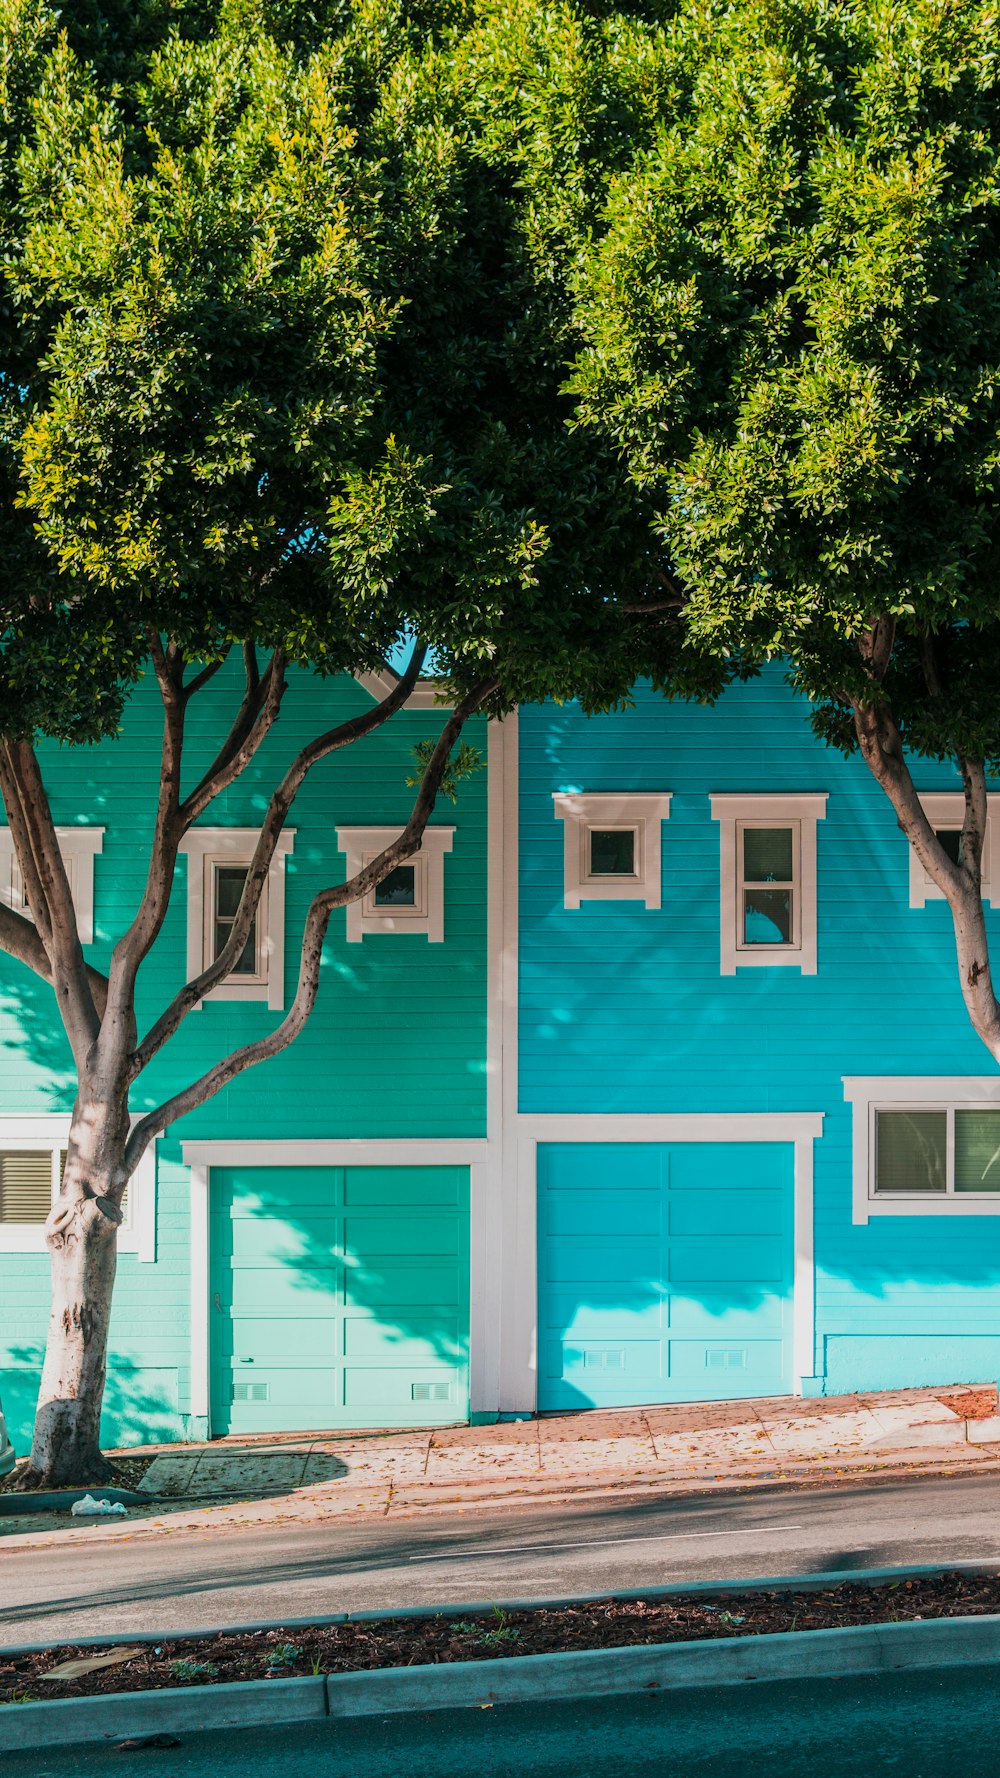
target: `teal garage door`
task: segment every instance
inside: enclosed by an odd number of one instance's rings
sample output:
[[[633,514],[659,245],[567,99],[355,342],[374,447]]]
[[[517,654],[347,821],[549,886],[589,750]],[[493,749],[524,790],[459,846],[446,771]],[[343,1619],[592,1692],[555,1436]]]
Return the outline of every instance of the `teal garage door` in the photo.
[[[212,1427],[214,1434],[448,1424],[468,1417],[468,1169],[455,1167],[364,1167],[214,1168],[211,1175]]]
[[[785,1144],[539,1144],[539,1407],[544,1410],[727,1399],[789,1393],[792,1385],[793,1147]]]

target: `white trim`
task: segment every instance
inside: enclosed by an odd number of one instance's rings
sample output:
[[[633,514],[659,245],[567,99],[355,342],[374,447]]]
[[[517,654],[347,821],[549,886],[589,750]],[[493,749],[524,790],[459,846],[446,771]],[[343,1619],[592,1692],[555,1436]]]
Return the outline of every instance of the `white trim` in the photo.
[[[553,793],[554,816],[564,823],[564,907],[571,909],[579,908],[582,899],[643,901],[649,910],[661,907],[661,827],[669,817],[671,797],[669,793],[573,793]],[[592,829],[631,828],[635,833],[635,872],[627,876],[597,876],[592,873],[589,861],[589,835]]]
[[[210,1224],[209,1170],[207,1164],[191,1164],[190,1179],[190,1255],[189,1259],[190,1299],[190,1411],[191,1417],[206,1420],[207,1436],[211,1436],[210,1412],[211,1390]]]
[[[374,892],[346,905],[346,935],[348,943],[357,943],[373,933],[408,933],[425,935],[430,943],[444,942],[444,854],[452,851],[455,826],[434,826],[425,828],[419,848],[404,863],[415,865],[420,874],[417,879],[417,907],[388,910],[375,906]],[[400,837],[404,828],[384,826],[338,826],[336,830],[338,851],[346,854],[346,875],[349,880],[374,858]]]
[[[187,857],[187,931],[186,980],[191,981],[200,974],[208,962],[206,890],[210,869],[217,861],[250,865],[259,836],[259,829],[247,827],[191,827],[180,842],[179,852]],[[262,959],[266,964],[266,979],[249,982],[230,978],[213,988],[204,998],[211,1001],[266,1001],[270,1010],[281,1011],[284,1006],[285,899],[285,859],[293,851],[296,829],[285,828],[280,835],[268,871],[265,896],[258,911],[258,928]]]
[[[953,1110],[980,1107],[1000,1110],[1000,1075],[981,1077],[843,1077],[844,1098],[852,1107],[852,1223],[863,1226],[874,1216],[1000,1216],[1000,1193],[947,1192],[933,1197],[928,1193],[877,1195],[874,1188],[874,1123],[876,1111],[918,1107],[949,1112],[949,1183],[952,1167]]]
[[[472,1197],[470,1212],[470,1409],[473,1414],[498,1412],[503,1349],[503,1288],[507,1169],[514,1164],[514,1147],[507,1140],[506,1104],[511,1074],[516,1089],[517,885],[516,881],[517,761],[518,721],[516,711],[501,721],[489,721],[487,733],[487,982],[486,1105],[487,1161],[482,1173],[483,1193]],[[510,1017],[512,993],[516,1022]]]
[[[126,1215],[117,1233],[118,1252],[136,1254],[140,1262],[151,1263],[156,1259],[156,1207],[157,1175],[156,1140],[150,1143],[129,1182]],[[59,1183],[58,1154],[68,1146],[71,1124],[70,1114],[0,1115],[0,1148],[42,1152],[49,1150],[53,1155],[53,1203],[57,1197]],[[26,1253],[43,1254],[47,1252],[43,1225],[0,1224],[0,1253]],[[134,1114],[131,1120],[133,1127],[142,1114]]]
[[[987,793],[988,816],[983,850],[981,879],[982,897],[993,907],[1000,906],[1000,793]],[[917,792],[920,804],[932,828],[961,830],[965,814],[965,799],[963,791],[951,792]],[[911,908],[922,908],[928,900],[945,900],[944,895],[923,868],[912,845],[907,839],[909,859],[909,904]]]
[[[67,866],[80,944],[94,943],[94,858],[103,852],[105,828],[86,826],[57,826],[55,832],[60,851]],[[10,827],[0,826],[0,902],[29,919],[33,919],[30,908],[25,903],[22,879]]]
[[[331,1139],[194,1139],[181,1142],[184,1165],[214,1167],[287,1165],[291,1166],[410,1165],[469,1165],[487,1160],[486,1141],[481,1139]]]
[[[515,1324],[505,1331],[505,1394],[500,1403],[509,1411],[533,1411],[537,1404],[537,1142],[777,1142],[794,1144],[793,1236],[794,1258],[792,1324],[793,1394],[802,1394],[802,1378],[815,1375],[815,1286],[813,1217],[814,1195],[814,1143],[822,1134],[824,1113],[523,1114],[517,1119],[519,1152],[516,1184],[519,1244],[516,1278]]]
[[[404,708],[446,710],[454,707],[454,698],[447,693],[440,690],[440,682],[433,679],[423,678],[418,680],[406,701]],[[397,685],[400,676],[387,667],[382,669],[354,674],[358,683],[377,702],[383,701]]]
[[[827,793],[747,794],[722,793],[710,795],[712,818],[720,824],[720,974],[733,975],[741,967],[798,967],[803,975],[816,974],[818,937],[816,825],[826,814]],[[740,938],[740,887],[742,876],[738,856],[739,829],[743,826],[772,822],[792,826],[797,833],[799,855],[795,875],[799,891],[794,930],[797,942],[790,945],[742,945]]]

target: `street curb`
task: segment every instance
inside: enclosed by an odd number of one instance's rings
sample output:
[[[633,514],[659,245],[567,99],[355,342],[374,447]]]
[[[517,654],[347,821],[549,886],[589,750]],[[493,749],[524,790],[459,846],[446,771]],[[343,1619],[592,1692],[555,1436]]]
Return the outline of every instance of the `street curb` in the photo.
[[[113,1741],[165,1731],[176,1733],[321,1720],[328,1714],[324,1676],[280,1680],[254,1681],[115,1694],[0,1707],[0,1753],[38,1750],[59,1746]]]
[[[149,1505],[153,1497],[131,1490],[99,1486],[24,1494],[10,1493],[0,1494],[0,1516],[25,1516],[48,1511],[69,1511],[73,1504],[91,1494],[95,1497],[126,1505]]]
[[[527,1597],[365,1610],[180,1629],[127,1632],[88,1636],[67,1636],[30,1644],[0,1645],[0,1658],[15,1658],[63,1647],[96,1648],[205,1640],[213,1637],[333,1626],[346,1623],[374,1623],[395,1619],[491,1616],[498,1610],[564,1609],[590,1603],[625,1601],[654,1601],[675,1596],[731,1597],[751,1591],[811,1591],[848,1584],[879,1584],[958,1573],[964,1575],[995,1575],[1000,1573],[1000,1558],[993,1561],[959,1560],[946,1564],[921,1564],[884,1568],[863,1568],[769,1577],[740,1578],[724,1581],[689,1581],[611,1591],[597,1590],[570,1596]]]
[[[258,1681],[6,1706],[0,1709],[0,1751],[28,1751],[75,1744],[100,1743],[163,1730],[191,1732],[252,1725],[360,1718],[410,1712],[575,1700],[583,1697],[704,1689],[751,1683],[811,1680],[994,1664],[1000,1656],[1000,1615],[761,1635],[711,1641],[511,1657],[471,1663],[440,1664],[282,1681]]]

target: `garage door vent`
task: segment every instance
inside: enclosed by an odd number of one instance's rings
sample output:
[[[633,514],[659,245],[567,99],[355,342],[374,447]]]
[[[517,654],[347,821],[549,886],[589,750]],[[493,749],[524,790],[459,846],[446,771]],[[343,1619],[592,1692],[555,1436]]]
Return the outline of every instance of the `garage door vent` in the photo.
[[[232,1390],[232,1401],[237,1402],[265,1402],[269,1400],[269,1384],[254,1382],[234,1382]]]
[[[451,1390],[451,1384],[447,1382],[434,1382],[432,1383],[413,1383],[411,1399],[415,1401],[450,1401],[452,1397]]]
[[[709,1348],[706,1352],[706,1363],[709,1368],[719,1370],[746,1369],[747,1353],[745,1348],[733,1349],[715,1349]]]

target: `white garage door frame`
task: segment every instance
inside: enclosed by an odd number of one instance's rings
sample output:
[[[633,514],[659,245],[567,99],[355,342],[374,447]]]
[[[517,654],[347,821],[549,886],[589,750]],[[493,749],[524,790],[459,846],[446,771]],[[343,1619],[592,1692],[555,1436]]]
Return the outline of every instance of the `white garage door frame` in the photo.
[[[489,1346],[482,1323],[489,1313],[490,1269],[485,1208],[487,1146],[485,1141],[321,1139],[313,1140],[193,1140],[182,1143],[182,1160],[190,1170],[190,1351],[191,1373],[190,1412],[192,1420],[203,1421],[210,1437],[210,1173],[213,1168],[289,1166],[468,1166],[470,1181],[470,1396],[474,1402],[483,1389],[478,1372]]]
[[[504,1194],[505,1226],[502,1246],[500,1412],[535,1412],[538,1392],[537,1144],[541,1143],[782,1143],[794,1146],[793,1394],[803,1394],[803,1381],[814,1374],[815,1286],[813,1214],[814,1142],[822,1136],[823,1113],[520,1114],[516,1118],[515,1173]]]

